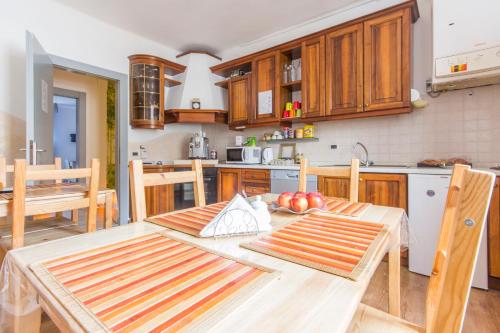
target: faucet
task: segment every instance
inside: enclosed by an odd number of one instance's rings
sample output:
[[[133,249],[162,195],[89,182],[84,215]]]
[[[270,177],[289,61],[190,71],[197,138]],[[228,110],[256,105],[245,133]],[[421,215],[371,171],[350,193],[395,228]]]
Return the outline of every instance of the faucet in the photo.
[[[368,166],[373,165],[373,161],[370,161],[369,158],[369,154],[367,149],[365,145],[360,142],[358,142],[353,146],[352,151],[352,153],[358,158],[360,159],[360,163],[365,166]],[[358,147],[363,150],[365,158],[363,159],[359,157],[360,153]]]

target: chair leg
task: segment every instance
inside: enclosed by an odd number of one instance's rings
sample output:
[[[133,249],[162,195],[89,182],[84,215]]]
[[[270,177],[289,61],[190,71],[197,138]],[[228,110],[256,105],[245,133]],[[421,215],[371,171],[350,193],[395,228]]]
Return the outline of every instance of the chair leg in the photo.
[[[71,220],[73,224],[78,224],[79,219],[78,214],[78,209],[73,209],[71,212]]]
[[[105,194],[105,223],[104,225],[106,229],[111,228],[113,222],[112,218],[113,206],[113,193],[110,192]]]

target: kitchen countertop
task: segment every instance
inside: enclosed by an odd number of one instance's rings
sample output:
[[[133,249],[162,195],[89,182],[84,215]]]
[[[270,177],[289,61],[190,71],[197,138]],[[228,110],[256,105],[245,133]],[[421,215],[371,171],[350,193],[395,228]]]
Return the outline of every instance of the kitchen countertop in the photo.
[[[360,172],[369,173],[382,173],[405,174],[421,174],[444,175],[452,175],[452,168],[427,168],[412,166],[371,166],[369,167],[360,167]],[[273,165],[251,164],[240,164],[220,163],[215,165],[216,167],[223,168],[242,168],[259,169],[282,170],[300,170],[300,166],[297,164],[285,166],[286,165]],[[479,168],[478,170],[488,171],[500,176],[500,170],[494,170],[486,168]],[[321,162],[319,163],[312,163],[312,165],[319,166],[329,166],[333,165],[326,162]]]
[[[452,168],[428,168],[416,167],[416,165],[395,165],[390,166],[384,165],[365,167],[360,167],[360,172],[369,173],[417,174],[444,175],[452,175]],[[224,163],[217,160],[203,160],[203,166],[207,166],[221,168],[240,168],[257,169],[280,170],[300,170],[300,166],[298,164],[288,165],[274,165],[252,164]],[[161,165],[153,164],[145,164],[144,168],[157,168],[161,166],[172,167],[189,167],[191,164],[191,160],[172,160],[168,161],[160,161]],[[315,166],[333,166],[332,162],[312,162],[311,164]],[[487,168],[478,168],[478,170],[488,171],[500,176],[500,170],[494,170]]]

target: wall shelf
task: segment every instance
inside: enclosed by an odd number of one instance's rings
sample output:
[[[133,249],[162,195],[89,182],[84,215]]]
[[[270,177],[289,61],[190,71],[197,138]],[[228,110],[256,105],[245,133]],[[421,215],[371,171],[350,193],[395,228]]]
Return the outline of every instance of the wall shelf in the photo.
[[[302,84],[301,80],[297,80],[292,82],[282,83],[281,86],[283,88],[290,88],[294,90],[300,90],[301,88],[301,84]]]
[[[165,82],[165,86],[170,87],[172,87],[182,84],[182,82],[175,80],[169,78],[165,76],[164,80]]]
[[[319,141],[319,138],[313,137],[315,138],[306,138],[280,139],[271,140],[263,141],[265,140],[260,140],[260,142],[265,143],[272,144],[287,143],[291,143],[310,142],[315,142]]]

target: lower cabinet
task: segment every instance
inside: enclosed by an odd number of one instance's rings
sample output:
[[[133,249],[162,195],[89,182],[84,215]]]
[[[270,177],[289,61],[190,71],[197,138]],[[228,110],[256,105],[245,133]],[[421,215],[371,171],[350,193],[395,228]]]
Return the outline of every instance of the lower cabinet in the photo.
[[[173,185],[160,185],[158,186],[151,186],[145,187],[145,191],[146,207],[147,216],[151,216],[169,212],[174,210],[174,189]],[[170,172],[174,171],[173,167],[159,166],[144,167],[144,173],[157,173]]]
[[[218,192],[218,201],[227,201],[232,199],[237,192],[238,194],[241,190],[241,169],[233,168],[218,168]]]
[[[235,194],[244,191],[249,196],[254,196],[270,192],[270,170],[254,169],[223,168],[218,168],[218,201],[224,201],[231,200]]]
[[[488,221],[488,239],[489,261],[489,275],[499,280],[495,281],[495,287],[500,289],[500,177],[497,177],[492,196],[490,205]]]
[[[378,205],[388,206],[402,208],[407,212],[407,175],[403,174],[360,173],[359,194],[359,202],[366,202]],[[331,177],[318,177],[318,191],[327,196],[346,198],[349,196],[349,180],[345,178]]]

